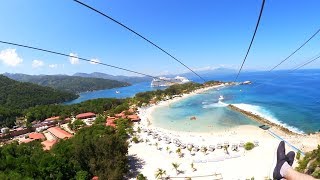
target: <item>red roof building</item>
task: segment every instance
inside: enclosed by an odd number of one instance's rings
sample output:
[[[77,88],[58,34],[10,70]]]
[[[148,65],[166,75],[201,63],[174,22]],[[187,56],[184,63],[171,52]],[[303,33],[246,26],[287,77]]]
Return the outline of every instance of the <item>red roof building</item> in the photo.
[[[115,114],[115,117],[122,118],[126,118],[126,116],[124,112],[122,112],[118,114]]]
[[[135,122],[140,121],[140,117],[137,115],[128,115],[127,118],[133,122]]]
[[[53,116],[55,117],[51,117],[44,120],[44,121],[48,121],[59,120],[60,117],[58,116]]]
[[[108,121],[106,124],[106,126],[110,126],[115,128],[116,126],[117,125],[113,122]]]
[[[46,138],[45,137],[42,133],[37,133],[33,132],[35,133],[30,133],[29,136],[30,139],[38,140],[42,140]]]
[[[111,117],[107,117],[106,127],[107,126],[117,127],[115,126],[117,125],[113,122],[119,118]]]
[[[62,139],[67,139],[72,137],[72,134],[69,133],[65,131],[58,127],[52,127],[47,130],[51,133],[51,134],[57,138]]]
[[[35,139],[24,138],[20,138],[19,141],[20,145],[22,143],[28,143],[34,141]]]
[[[85,113],[79,114],[76,116],[76,119],[82,119],[91,118],[96,116],[95,113],[89,112]]]
[[[57,141],[55,140],[47,140],[40,143],[43,145],[43,149],[46,150],[50,150],[55,143],[56,145]]]

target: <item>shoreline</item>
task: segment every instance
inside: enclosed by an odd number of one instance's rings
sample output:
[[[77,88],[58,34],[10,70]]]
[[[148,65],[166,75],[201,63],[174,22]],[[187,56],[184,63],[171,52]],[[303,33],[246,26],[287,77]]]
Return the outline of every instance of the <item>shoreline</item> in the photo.
[[[257,126],[251,125],[243,125],[236,127],[229,128],[223,131],[211,132],[192,132],[172,130],[167,129],[155,126],[153,122],[152,112],[160,107],[166,106],[170,106],[170,104],[177,102],[194,95],[206,92],[207,91],[213,89],[221,88],[231,86],[226,83],[222,84],[198,89],[190,93],[179,96],[172,99],[161,101],[159,103],[150,105],[145,107],[139,107],[139,115],[141,118],[141,124],[145,127],[151,129],[156,129],[170,134],[177,135],[181,134],[186,135],[206,137],[213,136],[221,136],[226,133],[235,131],[241,129],[256,129],[260,131],[265,131]],[[259,123],[268,125],[273,132],[291,144],[297,147],[303,152],[307,152],[317,148],[317,144],[320,144],[320,133],[301,134],[290,130],[280,124],[272,122],[267,119],[248,111],[239,108],[234,105],[228,105],[227,107],[236,112],[240,113],[245,116],[251,120]],[[312,141],[309,140],[312,139]]]
[[[272,177],[274,159],[276,158],[275,153],[280,140],[272,135],[270,131],[266,131],[254,125],[242,125],[224,130],[220,131],[204,132],[191,132],[170,130],[156,126],[152,121],[152,112],[159,107],[168,106],[171,104],[197,94],[202,93],[208,90],[228,86],[227,84],[223,84],[199,89],[193,92],[168,100],[147,106],[138,108],[139,115],[141,120],[138,124],[134,124],[134,128],[137,133],[136,136],[143,142],[137,143],[131,142],[128,152],[129,156],[138,158],[143,165],[138,172],[143,174],[149,179],[154,179],[154,175],[158,168],[166,170],[168,177],[191,177],[209,174],[220,174],[227,179],[249,179],[253,177],[257,179],[265,179],[265,177]],[[173,140],[177,139],[186,145],[191,143],[200,147],[213,145],[217,147],[219,143],[223,144],[227,142],[231,145],[249,142],[258,142],[254,149],[247,151],[240,147],[238,151],[233,151],[229,148],[231,154],[226,154],[224,150],[218,148],[214,151],[206,154],[200,151],[193,154],[186,149],[181,149],[184,157],[179,157],[176,152],[178,148],[173,143],[169,144],[163,140],[159,140],[151,135],[148,135],[147,131],[158,134],[161,138],[168,137]],[[269,129],[283,139],[298,148],[303,152],[307,152],[315,149],[320,142],[320,138],[319,134],[308,135],[289,132],[273,122],[273,126]],[[182,173],[177,174],[172,167],[172,163],[177,163]],[[267,124],[272,123],[257,116],[253,116],[261,123]],[[193,162],[197,170],[195,171],[189,167]],[[294,150],[291,146],[286,145],[287,151]],[[238,168],[243,166],[246,161],[246,168]],[[297,167],[297,161],[295,161],[293,166]],[[239,109],[235,112],[246,111]],[[245,116],[251,115],[247,111]]]
[[[285,127],[282,126],[282,125],[274,123],[268,120],[267,119],[260,116],[251,112],[244,110],[234,105],[230,104],[227,107],[232,110],[236,112],[238,112],[252,120],[257,121],[255,122],[261,123],[261,125],[265,124],[272,127],[274,126],[278,128],[282,131],[291,135],[301,135],[300,133],[294,132]]]

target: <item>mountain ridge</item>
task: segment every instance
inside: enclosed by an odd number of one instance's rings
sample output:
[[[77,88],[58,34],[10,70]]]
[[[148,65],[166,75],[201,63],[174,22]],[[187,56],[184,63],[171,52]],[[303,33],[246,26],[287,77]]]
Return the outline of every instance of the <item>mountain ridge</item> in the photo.
[[[16,80],[22,82],[28,82],[39,85],[53,88],[59,90],[75,93],[79,93],[83,92],[114,88],[121,87],[130,86],[131,84],[125,82],[121,82],[113,80],[106,79],[100,78],[94,78],[74,76],[62,75],[36,75],[18,74],[4,73],[3,75],[11,79]]]

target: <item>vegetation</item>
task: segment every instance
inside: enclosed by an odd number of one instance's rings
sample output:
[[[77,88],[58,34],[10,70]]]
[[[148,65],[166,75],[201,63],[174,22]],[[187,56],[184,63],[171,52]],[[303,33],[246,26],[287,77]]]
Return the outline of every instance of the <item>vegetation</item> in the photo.
[[[299,160],[300,160],[301,152],[299,150],[296,155],[296,159]]]
[[[80,129],[76,135],[72,138],[67,140],[61,141],[53,147],[53,149],[49,151],[43,151],[40,142],[33,142],[20,145],[16,142],[0,147],[0,179],[89,179],[90,177],[97,176],[101,179],[123,179],[128,170],[127,159],[127,144],[125,139],[113,128],[100,125],[94,125],[91,127]]]
[[[78,130],[86,125],[82,120],[77,119],[77,121],[76,119],[73,123],[69,123],[68,125],[71,130]]]
[[[28,122],[31,122],[35,120],[43,120],[49,117],[55,116],[59,116],[68,117],[72,115],[76,115],[80,113],[89,112],[93,112],[97,114],[112,114],[121,112],[124,109],[129,107],[127,100],[123,99],[109,99],[105,98],[107,99],[96,99],[83,102],[78,104],[66,105],[47,105],[37,106],[26,109],[23,113],[23,115],[27,118]]]
[[[247,142],[244,146],[245,150],[252,150],[254,148],[254,144],[250,142]]]
[[[47,87],[43,87],[29,83],[23,83],[12,80],[0,74],[0,126],[7,126],[12,127],[17,117],[23,116],[23,109],[39,105],[43,105],[60,103],[74,99],[78,97],[77,95],[70,93],[57,90]]]
[[[139,139],[135,136],[132,138],[132,142],[137,143],[139,143]]]
[[[178,169],[180,165],[177,163],[172,163],[173,168],[176,172],[177,176],[179,173],[179,169]]]
[[[147,180],[147,179],[144,175],[140,173],[141,174],[137,174],[139,175],[135,178],[138,180]]]
[[[18,81],[24,82],[28,82],[39,85],[53,88],[59,90],[67,91],[73,93],[78,93],[82,92],[98,90],[114,88],[119,87],[129,86],[130,84],[125,82],[121,82],[113,80],[99,78],[79,77],[75,76],[59,75],[37,75],[15,74],[4,74],[8,77]]]
[[[164,178],[162,177],[166,175],[166,171],[160,168],[158,168],[155,174],[155,178],[160,179]]]
[[[303,159],[302,158],[299,162],[298,161],[299,165],[296,169],[300,172],[308,174],[316,178],[320,178],[320,145],[317,146],[319,147],[311,152],[307,153],[306,154]]]
[[[195,167],[193,161],[190,165],[192,170],[193,170],[193,172],[197,170]]]

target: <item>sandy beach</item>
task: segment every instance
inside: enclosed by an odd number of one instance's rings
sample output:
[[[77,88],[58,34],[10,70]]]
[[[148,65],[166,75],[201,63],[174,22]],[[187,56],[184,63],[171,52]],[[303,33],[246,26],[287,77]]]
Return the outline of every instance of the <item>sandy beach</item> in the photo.
[[[178,132],[157,127],[152,124],[152,112],[157,108],[163,106],[168,106],[172,103],[199,93],[203,93],[209,89],[223,87],[224,85],[204,88],[188,94],[183,95],[170,100],[160,102],[160,103],[139,109],[139,114],[141,119],[140,123],[133,126],[137,132],[139,128],[141,133],[137,133],[137,137],[144,142],[136,143],[130,142],[129,152],[129,156],[135,159],[140,165],[137,170],[149,179],[155,179],[155,173],[159,167],[167,172],[164,177],[182,177],[190,177],[193,179],[245,179],[254,177],[256,179],[264,179],[272,176],[273,164],[276,159],[275,154],[280,139],[271,135],[269,131],[262,130],[258,127],[250,125],[243,125],[223,131],[206,133]],[[317,147],[320,142],[320,136],[317,134],[312,135],[298,134],[288,134],[278,127],[274,125],[270,130],[304,152],[309,151]],[[173,142],[169,143],[163,139],[168,136],[171,141],[178,140],[186,146],[192,144],[200,148],[205,145],[207,148],[211,145],[215,146],[215,150],[203,152],[201,150],[197,151],[191,150],[191,152],[186,148],[178,147]],[[247,142],[252,142],[257,145],[250,151],[246,151],[241,145]],[[218,149],[218,144],[229,144],[228,152],[223,149]],[[176,163],[179,165],[178,172],[174,169],[172,163]],[[237,145],[238,149],[235,151],[231,150],[232,145]],[[294,150],[290,146],[286,146],[287,151]],[[176,153],[177,149],[180,149],[181,153]],[[194,168],[190,168],[193,162]],[[156,139],[153,134],[157,134]],[[161,137],[160,141],[157,137]],[[293,165],[296,166],[297,162]]]

